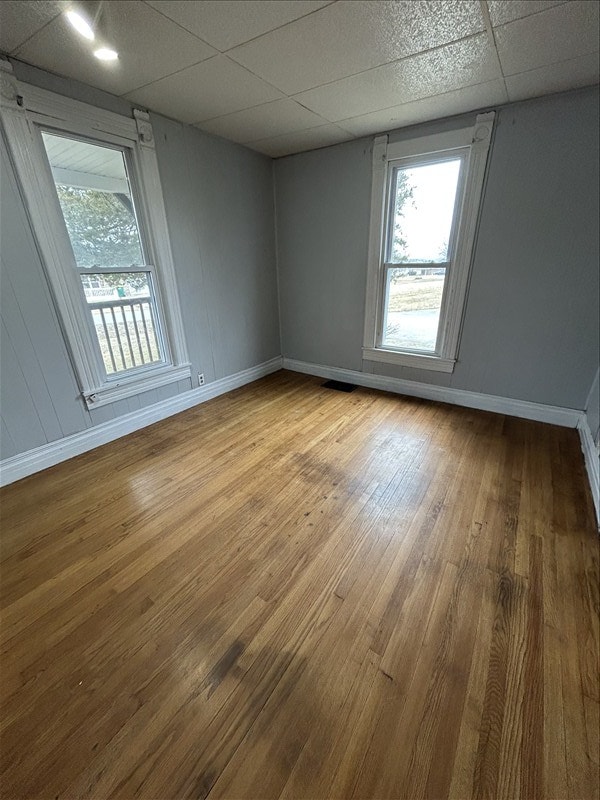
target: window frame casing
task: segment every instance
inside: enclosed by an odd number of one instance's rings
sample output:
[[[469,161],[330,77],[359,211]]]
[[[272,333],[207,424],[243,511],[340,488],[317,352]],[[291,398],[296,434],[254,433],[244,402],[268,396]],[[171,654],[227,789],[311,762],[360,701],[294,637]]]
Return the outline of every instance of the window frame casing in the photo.
[[[48,279],[84,401],[88,409],[97,408],[140,393],[191,377],[191,366],[188,358],[166,216],[151,124],[147,113],[134,109],[132,119],[34,86],[17,82],[8,62],[0,62],[0,116],[6,141]],[[143,369],[106,375],[83,296],[80,278],[41,135],[43,129],[126,149],[130,163],[132,183],[140,232],[147,258],[154,268],[156,307],[161,323],[165,361]]]
[[[363,360],[387,363],[445,372],[452,372],[456,363],[461,329],[488,153],[494,124],[495,112],[477,115],[474,126],[462,127],[452,131],[389,143],[387,135],[375,137],[373,149],[373,169],[371,193],[371,209],[363,347]],[[441,306],[435,353],[397,349],[382,345],[386,285],[389,266],[386,262],[389,231],[392,183],[394,167],[430,159],[434,161],[452,158],[454,154],[463,156],[462,197],[458,197],[453,224],[456,228],[454,252],[449,257]]]

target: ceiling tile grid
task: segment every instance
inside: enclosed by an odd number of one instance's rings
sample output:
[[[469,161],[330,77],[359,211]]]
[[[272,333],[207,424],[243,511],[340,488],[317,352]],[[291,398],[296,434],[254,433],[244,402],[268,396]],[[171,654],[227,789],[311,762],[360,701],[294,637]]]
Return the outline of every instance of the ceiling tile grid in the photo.
[[[203,130],[221,136],[225,135],[232,140],[244,144],[263,139],[269,138],[324,125],[326,121],[322,117],[290,98],[286,98],[259,106],[251,107],[201,124]]]
[[[301,0],[61,0],[1,0],[0,5],[0,49],[11,56],[124,97],[137,104],[276,157],[341,141],[348,138],[598,82],[598,2],[591,0]],[[78,9],[93,23],[97,43],[117,49],[119,61],[102,65],[92,56],[90,45],[71,29],[62,12],[70,8]]]
[[[96,39],[93,46],[107,45],[119,52],[118,61],[101,63],[92,56],[90,41],[76,34],[62,13],[57,16],[12,53],[15,57],[47,70],[65,75],[109,92],[120,95],[215,55],[217,51],[146,4],[137,0],[121,0],[105,4],[77,4],[84,9],[89,9],[88,15],[91,20],[95,19]]]
[[[568,0],[487,0],[487,4],[492,25],[496,27],[503,24],[544,11],[556,5],[561,5]]]
[[[352,0],[341,0],[317,12],[230,51],[229,56],[290,95],[305,90],[469,36],[485,29],[479,3],[460,0],[434,0],[359,2]]]
[[[503,80],[497,79],[491,81],[457,89],[441,94],[432,96],[362,115],[340,120],[338,124],[358,137],[429,121],[433,119],[465,113],[491,106],[506,103],[506,91]]]
[[[220,54],[212,58],[182,70],[125,95],[126,99],[173,117],[184,122],[194,123],[220,116],[285,97],[283,93],[258,78],[238,64],[230,60],[224,55]]]
[[[42,0],[32,0],[32,2],[23,3],[16,0],[7,0],[0,3],[0,49],[6,53],[12,53],[32,36],[61,13],[64,8],[64,4],[59,2],[46,2]]]
[[[599,55],[597,52],[506,77],[505,81],[510,101],[517,101],[590,85],[590,77],[599,72]]]
[[[327,124],[322,126],[294,132],[253,142],[251,148],[275,158],[294,152],[304,151],[337,144],[355,138],[352,134],[333,124]]]
[[[378,67],[297,95],[296,99],[304,105],[333,122],[445,92],[500,77],[493,49],[486,34],[478,34],[470,38]]]
[[[188,0],[146,0],[150,5],[197,36],[203,39],[222,52],[255,38],[330,4],[331,0],[253,0],[239,3],[234,0],[205,0],[199,4]]]
[[[571,1],[497,27],[494,32],[498,53],[504,75],[512,75],[534,69],[598,51],[598,34],[600,3],[587,0]]]

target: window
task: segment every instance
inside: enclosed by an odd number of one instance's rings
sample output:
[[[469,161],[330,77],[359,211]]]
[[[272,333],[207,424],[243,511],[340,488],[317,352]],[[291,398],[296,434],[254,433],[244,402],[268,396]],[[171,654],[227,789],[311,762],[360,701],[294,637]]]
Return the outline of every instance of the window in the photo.
[[[83,398],[90,409],[191,376],[191,367],[188,363],[151,127],[147,114],[135,111],[132,119],[97,109],[30,86],[20,86],[2,70],[2,124],[79,378]]]
[[[371,222],[365,332],[363,359],[451,372],[455,363],[485,166],[494,117],[491,113],[478,116],[475,127],[388,145],[386,136],[376,138],[374,147]]]

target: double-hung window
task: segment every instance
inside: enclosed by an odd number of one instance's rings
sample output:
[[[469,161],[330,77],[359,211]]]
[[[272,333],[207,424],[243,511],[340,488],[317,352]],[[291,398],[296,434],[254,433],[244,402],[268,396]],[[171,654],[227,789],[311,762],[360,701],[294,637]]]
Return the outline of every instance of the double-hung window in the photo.
[[[389,144],[387,136],[377,137],[374,144],[367,296],[363,359],[449,372],[453,370],[457,356],[460,330],[486,162],[494,116],[493,112],[478,116],[474,127]]]
[[[18,85],[10,73],[2,72],[2,124],[49,279],[84,398],[89,409],[190,376],[151,126],[147,115],[136,111],[131,119],[29,86]]]

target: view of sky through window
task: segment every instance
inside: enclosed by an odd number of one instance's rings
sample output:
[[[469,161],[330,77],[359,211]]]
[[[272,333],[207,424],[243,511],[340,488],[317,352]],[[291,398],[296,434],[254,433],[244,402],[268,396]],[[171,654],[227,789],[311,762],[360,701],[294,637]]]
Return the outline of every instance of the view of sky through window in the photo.
[[[391,262],[443,262],[447,260],[448,241],[450,237],[461,159],[454,159],[447,161],[396,170],[396,198],[392,225]]]

